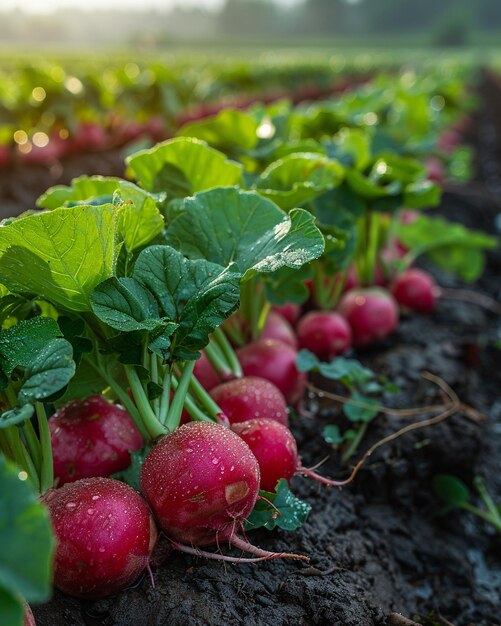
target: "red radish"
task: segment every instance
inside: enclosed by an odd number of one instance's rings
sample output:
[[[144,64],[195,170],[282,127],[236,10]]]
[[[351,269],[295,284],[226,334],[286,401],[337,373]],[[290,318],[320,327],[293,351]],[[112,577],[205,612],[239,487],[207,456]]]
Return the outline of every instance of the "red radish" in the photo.
[[[73,147],[78,150],[87,150],[85,149],[98,150],[103,149],[106,145],[108,141],[106,130],[99,124],[91,122],[81,122],[71,137],[71,142]]]
[[[267,317],[265,325],[261,334],[261,339],[274,339],[279,340],[297,350],[297,339],[293,329],[289,322],[282,316],[278,313],[271,311],[270,312]]]
[[[289,346],[277,340],[271,339],[262,339],[251,343],[237,350],[237,356],[241,364],[245,376],[256,376],[264,378],[275,384],[283,394],[288,404],[293,405],[297,404],[303,397],[306,383],[306,374],[297,370],[296,365],[297,352]]]
[[[291,303],[287,303],[279,306],[277,305],[272,307],[272,311],[278,313],[287,320],[292,327],[294,327],[300,316],[301,312],[301,306]]]
[[[390,288],[395,299],[402,308],[420,313],[430,314],[434,311],[436,307],[438,287],[433,277],[428,273],[418,269],[411,268],[399,275],[392,284]]]
[[[139,449],[143,444],[141,435],[127,412],[106,400],[101,396],[92,396],[84,400],[74,400],[59,409],[49,420],[53,453],[55,479],[60,485],[83,478],[95,476],[107,476],[128,467],[131,460],[130,451]]]
[[[439,136],[437,140],[437,147],[442,151],[450,155],[459,145],[461,141],[461,137],[459,132],[453,128],[449,128],[451,129],[444,130]]]
[[[36,622],[34,616],[30,607],[26,602],[24,602],[25,612],[24,617],[24,621],[23,626],[36,626]]]
[[[201,351],[201,357],[196,361],[193,374],[207,392],[218,385],[222,382],[220,377],[208,359],[204,351]]]
[[[338,312],[346,318],[351,327],[353,335],[353,345],[357,347],[364,347],[391,334],[396,328],[398,324],[398,307],[392,295],[384,289],[379,288],[354,289],[344,295],[338,307]]]
[[[335,481],[322,477],[312,470],[302,467],[295,439],[287,427],[273,420],[265,418],[260,418],[232,425],[232,430],[240,436],[249,447],[259,463],[261,477],[260,484],[261,489],[273,492],[278,481],[283,478],[288,481],[296,474],[304,474],[318,481],[331,486],[341,486],[351,482],[351,477],[345,481]]]
[[[427,178],[431,181],[440,184],[444,182],[446,177],[446,174],[444,166],[441,160],[435,157],[429,157],[424,164],[426,168],[427,172]]]
[[[194,422],[182,426],[162,439],[150,452],[144,462],[141,472],[141,488],[160,524],[176,549],[193,554],[199,554],[218,560],[239,561],[243,559],[208,553],[188,546],[205,546],[227,542],[236,547],[253,554],[260,560],[285,557],[302,558],[295,555],[273,553],[259,549],[238,536],[236,532],[253,509],[258,496],[260,476],[258,462],[247,445],[238,435],[219,425],[206,422]]]
[[[136,491],[124,483],[108,478],[86,478],[46,493],[42,499],[48,508],[56,538],[56,549],[54,575],[54,585],[69,595],[80,597],[101,597],[115,593],[134,582],[147,566],[157,539],[157,531],[151,514],[145,502]]]
[[[311,311],[301,318],[297,327],[297,335],[300,348],[304,348],[311,351],[319,358],[323,360],[329,360],[336,356],[341,354],[351,347],[352,333],[349,325],[345,318],[335,312],[321,311]]]
[[[420,212],[416,210],[412,209],[402,209],[398,216],[399,221],[403,224],[411,224],[417,221],[420,216]]]
[[[210,395],[228,418],[231,424],[239,423],[256,417],[267,417],[286,425],[288,421],[287,406],[284,396],[276,386],[267,380],[258,377],[248,376],[221,384],[211,390]]]

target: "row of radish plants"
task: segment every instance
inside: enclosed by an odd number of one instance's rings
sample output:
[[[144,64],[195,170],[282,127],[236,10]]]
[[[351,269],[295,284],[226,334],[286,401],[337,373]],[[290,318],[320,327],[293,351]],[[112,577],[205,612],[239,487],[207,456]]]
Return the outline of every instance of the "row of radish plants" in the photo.
[[[26,603],[47,601],[53,586],[76,597],[100,597],[127,587],[146,569],[161,530],[174,550],[225,561],[244,562],[280,558],[307,560],[307,554],[272,553],[254,546],[245,534],[256,527],[293,531],[307,521],[309,506],[292,495],[287,484],[296,473],[331,486],[348,484],[356,475],[346,464],[356,454],[369,423],[379,413],[379,396],[394,385],[362,365],[352,354],[390,335],[398,325],[399,309],[431,315],[438,297],[452,297],[412,263],[421,255],[466,281],[474,281],[482,271],[485,251],[497,245],[495,238],[421,211],[438,204],[441,190],[423,163],[437,148],[426,139],[439,131],[453,143],[441,150],[452,153],[467,122],[463,99],[425,91],[426,81],[407,74],[392,90],[388,78],[336,100],[295,108],[285,101],[246,110],[224,109],[214,116],[184,125],[176,137],[127,157],[127,179],[87,176],[48,190],[38,201],[38,209],[4,221],[0,229],[0,373],[2,412],[0,419],[0,540],[0,612],[4,624],[34,623]],[[339,452],[348,478],[337,482],[303,465],[287,421],[301,404],[309,371],[319,372],[343,386],[344,413],[353,427],[343,432],[336,423],[326,428],[325,437]],[[210,550],[223,545],[236,547],[237,554]]]
[[[335,58],[301,62],[288,54],[282,60],[274,58],[272,64],[264,58],[261,62],[242,60],[193,62],[181,56],[169,58],[167,63],[140,61],[132,63],[122,59],[62,60],[36,64],[19,59],[0,60],[0,168],[20,163],[49,164],[80,151],[99,151],[139,142],[156,142],[170,137],[185,122],[209,116],[228,106],[245,109],[258,100],[272,102],[291,94],[295,102],[321,98],[331,92],[340,92],[364,82],[376,70],[367,58],[350,62]],[[371,106],[392,106],[397,124],[407,123],[416,141],[426,141],[429,150],[438,136],[429,125],[441,110],[441,119],[447,118],[443,108],[455,110],[458,104],[464,107],[464,85],[471,71],[460,65],[441,62],[438,68],[427,69],[424,80],[409,79],[410,73],[404,73],[399,83],[395,67],[387,78],[380,77],[375,87],[374,102],[370,103],[366,95],[339,111],[340,122],[350,123],[350,116],[375,111]],[[455,140],[454,133],[449,133],[437,145],[448,149]],[[452,167],[454,175],[464,175],[464,157]],[[437,158],[431,168],[438,173],[442,168]]]

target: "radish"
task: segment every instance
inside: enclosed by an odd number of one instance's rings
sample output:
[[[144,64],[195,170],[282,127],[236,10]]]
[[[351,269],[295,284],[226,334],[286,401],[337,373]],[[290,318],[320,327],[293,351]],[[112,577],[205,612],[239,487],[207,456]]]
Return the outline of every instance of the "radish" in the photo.
[[[433,277],[428,273],[418,269],[411,268],[396,277],[390,288],[391,292],[398,303],[402,308],[420,313],[431,314],[435,310],[437,301],[438,287]]]
[[[221,384],[211,390],[210,395],[228,418],[231,424],[243,422],[253,418],[266,417],[287,425],[288,421],[287,407],[285,399],[280,390],[272,383],[262,378],[252,376],[248,376]]]
[[[271,339],[261,339],[237,350],[237,356],[241,364],[245,376],[258,376],[266,379],[273,383],[283,394],[288,404],[293,405],[297,404],[303,397],[306,383],[306,374],[298,371],[296,367],[297,352],[289,346],[277,340]]]
[[[335,312],[319,311],[311,311],[301,318],[297,327],[297,333],[299,346],[312,352],[321,360],[331,360],[333,357],[343,353],[351,347],[351,342],[352,336],[351,329],[345,318]]]
[[[124,483],[108,478],[86,478],[57,489],[48,491],[42,499],[48,508],[57,541],[55,560],[54,585],[64,592],[77,597],[101,597],[112,594],[133,583],[148,565],[150,557],[157,540],[157,531],[148,506],[136,491]]]
[[[424,164],[427,171],[427,179],[438,184],[444,183],[446,176],[446,172],[443,164],[441,160],[436,157],[431,156],[425,160]]]
[[[209,553],[189,546],[205,546],[227,542],[237,548],[255,555],[250,561],[287,557],[305,559],[296,555],[269,552],[258,548],[238,536],[236,532],[253,509],[258,496],[260,476],[258,462],[247,445],[238,435],[219,425],[206,422],[192,422],[177,429],[154,446],[146,458],[141,471],[141,488],[159,523],[176,549],[184,552],[206,556],[213,559],[237,562],[243,559]]]
[[[221,379],[218,374],[209,361],[204,351],[201,351],[201,357],[196,361],[193,374],[207,392],[221,383]]]
[[[36,622],[34,616],[30,607],[28,603],[24,602],[25,611],[24,615],[24,619],[23,626],[36,626]]]
[[[262,339],[274,339],[279,340],[297,350],[298,344],[296,336],[292,327],[286,319],[278,313],[271,311],[270,312],[267,317],[261,336]]]
[[[261,478],[260,483],[260,488],[273,493],[279,480],[283,478],[289,481],[295,474],[304,474],[318,481],[331,486],[341,486],[346,484],[350,481],[335,481],[322,477],[312,470],[303,467],[297,450],[296,442],[290,430],[282,424],[266,418],[259,418],[232,425],[232,430],[240,436],[249,447],[256,458],[259,465]]]
[[[300,317],[301,310],[301,306],[291,303],[287,303],[279,306],[277,305],[272,307],[272,311],[279,313],[282,317],[286,319],[293,328]]]
[[[353,346],[358,347],[364,347],[391,334],[396,328],[398,324],[398,307],[392,295],[384,289],[379,288],[354,289],[344,295],[339,304],[338,312],[346,318],[351,327],[353,336]]]
[[[143,443],[142,438],[128,413],[100,396],[91,396],[84,400],[74,400],[63,406],[49,419],[54,465],[54,476],[59,486],[83,478],[95,476],[106,476],[124,469],[129,466],[131,460],[130,451],[140,449]]]

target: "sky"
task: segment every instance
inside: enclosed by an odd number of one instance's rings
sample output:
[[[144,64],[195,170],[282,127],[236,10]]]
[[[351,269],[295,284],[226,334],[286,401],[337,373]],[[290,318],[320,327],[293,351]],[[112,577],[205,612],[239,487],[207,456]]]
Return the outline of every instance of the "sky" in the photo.
[[[168,9],[176,5],[181,6],[198,6],[210,9],[218,9],[224,2],[224,0],[141,0],[138,4],[138,0],[0,0],[0,9],[5,10],[16,8],[22,8],[24,12],[35,13],[49,13],[58,8],[76,7],[88,9],[101,8],[116,8],[125,9],[129,8],[140,9],[155,8]],[[299,0],[275,0],[279,3],[286,6],[296,4]]]

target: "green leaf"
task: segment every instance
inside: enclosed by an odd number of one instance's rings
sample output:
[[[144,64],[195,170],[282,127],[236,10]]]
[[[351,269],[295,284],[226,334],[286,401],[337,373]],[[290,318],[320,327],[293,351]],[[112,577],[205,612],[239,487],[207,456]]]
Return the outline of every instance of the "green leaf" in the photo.
[[[349,186],[360,198],[367,200],[374,200],[389,196],[394,196],[400,194],[402,190],[402,184],[398,181],[392,181],[383,185],[379,185],[371,180],[363,174],[355,170],[346,170],[346,179]]]
[[[2,619],[2,624],[9,626],[24,626],[24,612],[25,610],[24,605],[19,594],[14,594],[0,586],[0,615]]]
[[[38,316],[28,320],[22,320],[14,326],[6,330],[0,331],[0,365],[5,373],[10,376],[16,367],[26,368],[32,360],[34,355],[45,346],[47,342],[58,337],[61,337],[62,333],[56,321],[50,318]]]
[[[130,452],[131,464],[125,469],[112,475],[111,477],[126,483],[137,491],[141,493],[140,477],[140,473],[145,459],[151,449],[152,445],[148,445],[138,450],[132,451]]]
[[[163,324],[156,299],[148,289],[134,278],[120,278],[112,277],[96,287],[91,296],[91,306],[97,317],[111,327],[124,332],[129,332],[140,330],[153,331]]]
[[[275,493],[261,491],[260,494],[270,502],[263,500],[258,500],[253,511],[247,519],[245,523],[245,529],[249,530],[263,527],[269,530],[272,530],[277,527],[287,531],[294,531],[304,524],[311,510],[311,506],[298,498],[292,494],[285,479],[280,479],[275,489]],[[274,505],[270,506],[269,502]]]
[[[459,479],[451,475],[445,474],[438,474],[432,480],[432,486],[435,493],[444,503],[449,508],[459,507],[468,502],[470,496],[470,492],[466,485]]]
[[[164,219],[156,204],[156,199],[153,195],[129,182],[121,182],[119,192],[119,196],[122,203],[119,206],[118,229],[123,237],[125,245],[128,251],[132,251],[145,245],[161,232],[164,226]]]
[[[17,468],[0,455],[0,545],[4,546],[0,553],[0,587],[14,595],[20,594],[29,602],[43,602],[49,599],[51,591],[52,559],[54,548],[54,542],[46,509],[38,500],[28,483],[19,479]]]
[[[83,355],[92,351],[92,342],[85,337],[85,324],[83,320],[79,318],[75,319],[63,316],[58,317],[58,325],[61,330],[63,337],[72,345],[73,351],[73,359],[78,367],[78,365]]]
[[[426,254],[432,262],[442,269],[455,273],[462,279],[469,282],[475,281],[482,273],[485,263],[484,251],[495,248],[500,244],[498,239],[480,231],[470,230],[461,224],[449,221],[441,217],[430,217],[421,214],[416,221],[410,224],[397,223],[396,237],[416,256]]]
[[[344,442],[344,437],[341,433],[339,427],[336,425],[326,425],[323,430],[323,437],[327,443],[331,444],[336,446]]]
[[[180,137],[159,144],[153,148],[139,152],[127,158],[127,162],[135,177],[144,188],[154,192],[165,191],[173,197],[181,197],[219,186],[240,184],[242,166],[227,159],[225,155],[209,147],[206,143],[193,138]]]
[[[119,178],[98,176],[83,176],[73,179],[70,186],[60,185],[49,188],[43,195],[38,198],[37,203],[37,207],[48,209],[55,209],[61,207],[66,206],[70,203],[74,204],[80,202],[90,201],[96,198],[102,198],[106,200],[102,204],[110,203],[114,193],[121,182]]]
[[[369,164],[371,156],[371,140],[370,136],[366,130],[353,128],[342,128],[334,137],[331,142],[325,142],[325,144],[329,157],[340,161],[343,165],[354,168],[360,171],[364,170]]]
[[[14,293],[35,295],[69,311],[83,312],[89,309],[88,299],[95,286],[113,274],[119,247],[117,243],[117,209],[110,204],[99,207],[85,206],[59,209],[22,218],[0,227],[0,281]]]
[[[258,121],[255,117],[248,113],[237,109],[224,109],[215,116],[205,119],[187,123],[175,134],[178,136],[193,137],[206,142],[216,149],[227,151],[235,148],[246,151],[252,150],[256,145],[258,141],[257,133]]]
[[[73,360],[73,352],[71,344],[63,338],[57,338],[49,341],[42,349],[38,351],[25,370],[24,375],[25,380],[18,394],[18,399],[23,405],[47,398],[60,391],[69,383],[75,372],[75,364]]]
[[[353,393],[351,399],[357,402],[363,403],[366,407],[357,406],[353,404],[347,403],[343,405],[343,411],[347,418],[352,422],[369,422],[377,416],[378,412],[378,402],[373,398],[367,397],[357,393]]]
[[[253,192],[244,192],[234,188],[220,188],[198,194],[185,200],[185,209],[166,229],[167,242],[190,258],[202,258],[225,267],[234,264],[247,279],[257,272],[272,272],[282,267],[298,268],[322,254],[325,245],[323,237],[314,224],[314,219],[308,212],[298,209],[286,215],[272,202]]]
[[[298,354],[296,365],[299,370],[304,372],[309,371],[317,371],[325,377],[333,380],[337,380],[345,383],[360,384],[365,386],[368,383],[373,381],[376,376],[373,371],[363,366],[358,360],[341,357],[336,357],[330,362],[322,362],[313,354],[307,350],[303,349]]]
[[[309,298],[309,291],[304,282],[312,277],[311,265],[303,265],[300,269],[293,269],[285,267],[264,276],[264,282],[267,300],[273,305],[282,305],[287,303],[302,304]]]
[[[4,429],[10,426],[15,425],[19,425],[29,420],[33,416],[34,412],[34,408],[32,404],[27,404],[21,407],[16,407],[10,410],[3,413],[0,417],[0,429]]]
[[[403,196],[403,201],[402,205],[407,208],[414,209],[437,206],[440,202],[441,196],[441,190],[439,186],[432,182],[427,180],[421,180],[406,186]]]
[[[285,211],[301,205],[326,191],[339,185],[343,177],[344,171],[339,163],[317,153],[296,153],[287,156],[271,164],[258,178],[254,184],[254,188],[262,195],[272,200]]]
[[[144,285],[155,297],[164,316],[179,325],[173,340],[175,344],[174,354],[179,358],[190,359],[197,358],[197,352],[207,344],[211,333],[238,308],[240,293],[240,274],[202,259],[191,261],[170,246],[151,246],[141,252],[134,268],[133,277]]]

